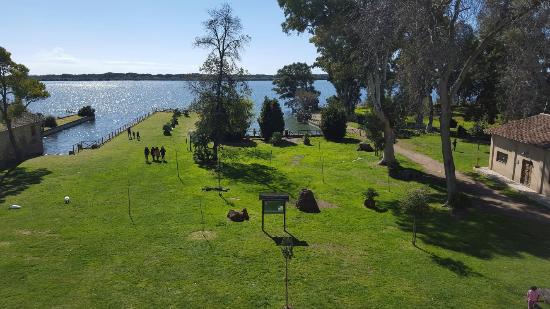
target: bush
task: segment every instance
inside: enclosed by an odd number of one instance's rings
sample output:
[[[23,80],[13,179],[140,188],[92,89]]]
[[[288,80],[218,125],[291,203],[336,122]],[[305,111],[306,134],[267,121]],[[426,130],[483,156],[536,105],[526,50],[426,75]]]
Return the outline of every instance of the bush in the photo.
[[[270,140],[271,144],[276,145],[277,145],[281,144],[282,140],[282,133],[280,132],[274,132]]]
[[[191,137],[191,141],[194,147],[193,154],[193,158],[196,163],[201,165],[205,164],[209,164],[214,162],[213,157],[213,150],[208,147],[209,141],[207,134],[194,133]]]
[[[374,208],[376,207],[375,202],[375,197],[379,196],[378,192],[376,190],[372,188],[368,188],[363,194],[365,198],[364,205],[365,206],[368,208]]]
[[[487,123],[483,121],[479,121],[474,124],[474,126],[470,129],[470,133],[472,137],[475,137],[479,139],[484,139],[488,137],[488,136],[485,132],[485,131],[487,127]]]
[[[190,115],[189,116],[189,111],[187,110],[183,110],[183,114],[185,117],[189,117]]]
[[[457,134],[458,136],[463,138],[468,136],[468,133],[466,129],[461,125],[460,124],[457,128]]]
[[[270,99],[266,96],[264,99],[260,115],[258,122],[260,129],[261,134],[264,139],[269,140],[272,136],[274,132],[283,132],[285,125],[282,109],[277,99]]]
[[[44,125],[44,127],[52,128],[57,127],[57,122],[55,117],[50,115],[50,116],[45,117],[43,125]]]
[[[179,124],[179,123],[177,119],[178,118],[173,117],[170,122],[171,127],[173,128],[177,127],[175,126]]]
[[[176,118],[181,116],[182,114],[182,112],[178,109],[176,108],[173,112],[172,118]]]
[[[84,117],[91,117],[95,116],[95,109],[88,105],[89,106],[85,106],[79,109],[78,114],[79,116]]]
[[[162,128],[163,130],[163,134],[166,136],[170,136],[171,134],[171,132],[172,128],[170,123],[165,123],[167,124],[164,124]]]
[[[458,124],[456,120],[453,118],[451,118],[450,121],[450,128],[456,128]]]
[[[231,141],[240,140],[244,138],[249,127],[250,127],[253,115],[253,107],[254,103],[250,99],[242,98],[232,104],[228,104],[226,108],[228,129],[225,136],[225,139]]]
[[[413,220],[413,235],[412,240],[413,246],[416,242],[416,219],[429,211],[429,190],[426,188],[418,188],[410,191],[404,196],[400,203],[400,206],[403,211],[411,216]]]
[[[311,144],[310,137],[309,133],[306,133],[305,135],[304,133],[303,140],[304,145],[310,146]]]
[[[322,111],[321,116],[321,124],[320,126],[326,139],[333,140],[340,140],[346,135],[347,119],[346,112],[337,99],[331,96],[328,101],[328,106]]]

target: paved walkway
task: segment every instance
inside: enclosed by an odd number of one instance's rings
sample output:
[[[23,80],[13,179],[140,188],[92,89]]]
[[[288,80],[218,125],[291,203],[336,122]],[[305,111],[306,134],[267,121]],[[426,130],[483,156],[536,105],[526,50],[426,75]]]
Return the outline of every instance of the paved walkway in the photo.
[[[531,203],[520,202],[500,193],[499,191],[489,188],[484,184],[474,180],[460,172],[456,172],[456,176],[459,183],[459,189],[477,199],[478,203],[474,202],[473,204],[478,207],[485,210],[495,210],[519,217],[538,220],[546,223],[550,223],[550,209]],[[445,187],[445,174],[443,164],[425,155],[403,147],[397,142],[394,147],[396,153],[403,155],[415,163],[422,165],[427,176],[432,176]],[[357,134],[358,129],[348,127],[348,133]],[[360,132],[363,137],[365,136],[364,132]]]

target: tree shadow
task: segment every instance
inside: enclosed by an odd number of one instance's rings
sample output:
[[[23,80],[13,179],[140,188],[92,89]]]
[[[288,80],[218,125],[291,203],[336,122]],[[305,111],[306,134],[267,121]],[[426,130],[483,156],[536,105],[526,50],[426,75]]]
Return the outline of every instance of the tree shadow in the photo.
[[[475,206],[461,211],[460,216],[456,215],[447,208],[436,207],[428,214],[418,219],[417,235],[424,243],[483,259],[490,259],[497,256],[520,257],[524,254],[528,254],[543,258],[550,258],[550,238],[544,236],[550,234],[550,223],[546,220],[540,220],[535,214],[525,213],[521,210],[511,209],[501,209],[487,201],[481,200],[476,197],[487,195],[473,184],[459,183],[459,190],[470,194],[471,203]],[[426,185],[432,189],[428,199],[430,203],[442,204],[446,199],[445,179],[409,168],[401,170],[413,171],[404,176],[400,172],[393,177],[405,181],[412,181]],[[397,218],[397,223],[400,229],[412,233],[412,226],[410,217],[400,211],[398,200],[380,202],[381,207],[390,209]],[[456,268],[458,272],[461,266],[451,261],[434,258],[438,263]]]
[[[439,256],[420,247],[415,244],[414,247],[430,255],[432,261],[439,266],[447,269],[451,271],[460,276],[465,277],[471,276],[482,277],[483,275],[479,273],[472,270],[473,269],[464,263],[464,262],[450,258],[444,258]]]
[[[344,138],[335,140],[331,139],[327,139],[327,141],[328,141],[341,144],[358,144],[362,141],[361,140],[354,138],[346,137]]]
[[[279,142],[275,144],[273,144],[274,147],[283,148],[297,146],[297,144],[293,142],[286,139],[284,139]]]
[[[245,139],[244,139],[236,141],[232,141],[224,142],[223,145],[227,146],[243,148],[248,148],[255,147],[258,145],[257,144],[254,140],[247,138]]]
[[[286,192],[293,196],[291,192],[297,191],[297,185],[288,178],[285,174],[281,173],[278,169],[268,166],[256,163],[246,164],[235,162],[228,163],[222,163],[220,171],[222,177],[249,184],[259,184],[274,192]]]
[[[0,176],[0,203],[3,203],[8,196],[16,195],[22,192],[28,188],[32,185],[40,183],[46,175],[51,174],[51,171],[43,168],[32,170],[22,167],[16,167],[4,171]]]

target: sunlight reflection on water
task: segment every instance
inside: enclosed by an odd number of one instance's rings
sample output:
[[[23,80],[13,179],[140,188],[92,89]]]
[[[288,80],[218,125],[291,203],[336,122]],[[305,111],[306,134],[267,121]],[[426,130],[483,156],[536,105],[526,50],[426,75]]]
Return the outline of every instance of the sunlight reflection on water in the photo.
[[[67,154],[73,145],[81,141],[96,140],[108,134],[117,128],[150,111],[155,108],[161,109],[168,108],[185,108],[192,102],[193,96],[188,87],[188,82],[181,81],[61,81],[59,82],[45,82],[47,89],[51,95],[48,99],[34,103],[30,107],[31,111],[49,115],[62,116],[68,113],[75,112],[82,106],[91,105],[96,111],[96,118],[94,122],[85,123],[50,136],[44,138],[45,154]],[[272,85],[270,81],[253,81],[248,83],[252,91],[251,96],[255,103],[255,113],[258,114],[264,96],[273,97],[278,97],[272,90]],[[335,94],[335,89],[329,81],[315,81],[315,88],[321,92],[320,100],[323,105],[326,98]],[[304,128],[291,119],[287,120],[287,128],[292,130]],[[257,128],[257,122],[253,121],[252,126]]]

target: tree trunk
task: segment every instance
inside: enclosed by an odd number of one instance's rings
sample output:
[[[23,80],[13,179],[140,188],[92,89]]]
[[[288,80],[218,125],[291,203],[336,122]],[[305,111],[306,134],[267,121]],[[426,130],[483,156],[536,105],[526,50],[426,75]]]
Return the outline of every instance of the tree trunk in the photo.
[[[413,231],[412,244],[415,245],[416,243],[416,216],[413,216]]]
[[[6,126],[7,128],[9,138],[15,155],[16,161],[17,162],[23,161],[22,160],[22,156],[17,144],[13,131],[12,124],[11,120],[8,114],[8,110],[7,91],[6,86],[3,85],[2,90],[2,113],[4,117]]]
[[[384,135],[385,143],[384,148],[383,157],[379,164],[389,166],[396,164],[396,160],[394,150],[395,134],[387,118],[384,118]]]
[[[426,131],[430,133],[433,129],[434,108],[433,101],[431,94],[430,93],[427,97],[428,97],[428,104],[429,112],[428,123],[426,127]]]
[[[415,128],[417,129],[421,129],[425,126],[423,125],[424,113],[424,107],[423,105],[424,97],[420,97],[419,100],[418,105],[418,109],[416,117],[416,121]]]
[[[448,92],[448,78],[442,78],[439,83],[439,91],[441,107],[440,124],[440,133],[442,145],[442,151],[446,182],[447,196],[446,206],[454,207],[453,203],[458,193],[457,188],[457,184],[455,172],[455,167],[452,153],[450,133],[451,105],[451,99]]]

